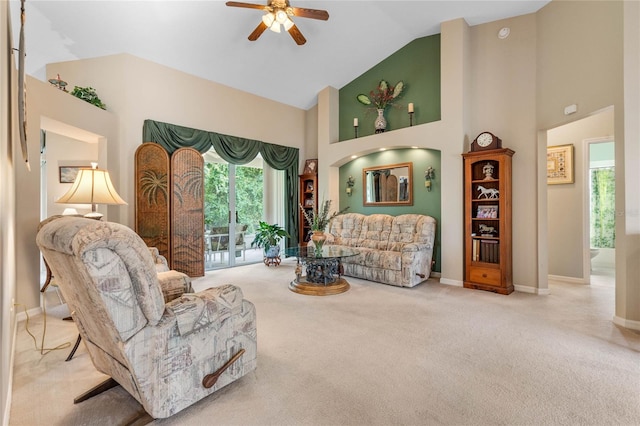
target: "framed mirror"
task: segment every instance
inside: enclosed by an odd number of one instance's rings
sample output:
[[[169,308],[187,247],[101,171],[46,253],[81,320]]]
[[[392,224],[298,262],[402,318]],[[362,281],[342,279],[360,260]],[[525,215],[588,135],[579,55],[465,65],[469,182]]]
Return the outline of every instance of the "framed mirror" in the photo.
[[[413,205],[412,162],[396,164],[363,168],[363,206],[369,206],[394,205]]]

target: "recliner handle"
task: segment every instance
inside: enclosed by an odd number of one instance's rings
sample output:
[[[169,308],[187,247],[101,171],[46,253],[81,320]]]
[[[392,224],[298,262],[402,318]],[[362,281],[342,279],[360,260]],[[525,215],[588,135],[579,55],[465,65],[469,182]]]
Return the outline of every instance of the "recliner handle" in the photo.
[[[209,388],[213,386],[221,375],[225,371],[245,353],[245,349],[243,348],[230,359],[221,367],[215,372],[211,374],[206,375],[203,379],[202,383],[205,388]]]

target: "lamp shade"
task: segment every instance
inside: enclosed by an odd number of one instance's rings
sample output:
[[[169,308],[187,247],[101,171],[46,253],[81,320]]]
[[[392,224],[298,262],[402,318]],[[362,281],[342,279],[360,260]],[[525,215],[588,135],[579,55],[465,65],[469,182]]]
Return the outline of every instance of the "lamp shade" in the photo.
[[[95,204],[120,205],[125,205],[127,204],[119,195],[114,188],[107,170],[84,168],[80,169],[72,186],[69,191],[56,201],[57,203],[74,204],[92,204],[92,210],[95,211]]]

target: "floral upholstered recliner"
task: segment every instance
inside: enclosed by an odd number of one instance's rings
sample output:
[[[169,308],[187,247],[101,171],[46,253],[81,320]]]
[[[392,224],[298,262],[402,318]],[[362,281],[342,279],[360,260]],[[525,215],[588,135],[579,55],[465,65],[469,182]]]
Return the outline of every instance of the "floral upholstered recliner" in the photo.
[[[342,258],[345,275],[397,286],[412,287],[428,279],[432,269],[436,226],[436,220],[430,216],[415,214],[407,214],[395,216],[380,214],[365,215],[357,213],[346,213],[334,217],[330,222],[326,232],[327,238],[326,244],[341,245],[356,248],[360,253],[355,256]]]
[[[230,285],[224,285],[193,294],[189,277],[176,271],[158,272],[153,255],[141,238],[128,227],[113,223],[75,217],[63,217],[41,226],[37,236],[37,243],[57,279],[95,367],[101,372],[111,377],[141,403],[146,412],[155,418],[164,418],[172,415],[255,369],[257,342],[255,309],[252,303],[244,299],[240,288]],[[215,372],[220,374],[216,381]]]

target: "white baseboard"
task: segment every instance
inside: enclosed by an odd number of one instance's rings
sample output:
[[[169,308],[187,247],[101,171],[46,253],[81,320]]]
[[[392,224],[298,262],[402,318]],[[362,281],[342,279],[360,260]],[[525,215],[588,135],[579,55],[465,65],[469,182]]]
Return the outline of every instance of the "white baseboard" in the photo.
[[[618,325],[622,327],[637,331],[640,331],[640,321],[630,320],[616,316],[614,316],[613,319],[614,324]]]
[[[547,288],[548,289],[543,289],[527,286],[518,285],[514,285],[514,290],[520,292],[532,294],[543,295],[549,295],[551,291]]]
[[[441,277],[440,279],[440,283],[443,284],[455,286],[459,287],[463,287],[463,281],[455,280]]]
[[[542,295],[546,295],[550,294],[549,289],[541,289],[525,286],[514,285],[514,290],[521,292]],[[445,278],[440,278],[440,283],[443,284],[455,286],[459,287],[463,287],[464,283],[463,281],[456,280]]]
[[[24,310],[17,312],[16,317],[16,323],[19,322],[26,320],[27,316],[32,317],[38,315],[42,313],[42,308],[40,307],[36,307],[31,309],[30,309],[25,312]]]
[[[12,342],[10,350],[9,365],[9,376],[7,382],[7,393],[5,403],[3,421],[2,425],[9,425],[11,404],[12,404],[12,394],[14,371],[14,359],[16,343],[17,335],[17,326],[18,322],[16,318],[16,322],[15,320],[11,338]]]
[[[559,281],[574,284],[589,284],[585,280],[581,278],[571,277],[552,275],[548,275],[548,280]]]

